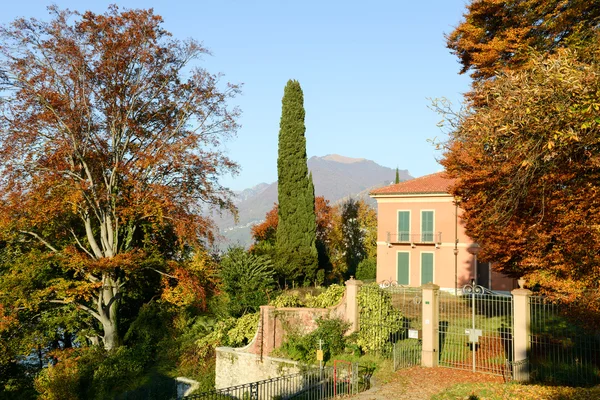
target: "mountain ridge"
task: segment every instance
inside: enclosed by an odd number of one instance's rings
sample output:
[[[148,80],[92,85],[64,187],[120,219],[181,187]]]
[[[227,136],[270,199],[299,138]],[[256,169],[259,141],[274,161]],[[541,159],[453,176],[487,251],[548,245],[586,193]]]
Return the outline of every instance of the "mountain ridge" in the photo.
[[[363,198],[371,204],[376,204],[368,195],[371,190],[394,182],[396,169],[381,166],[373,161],[362,158],[353,158],[335,154],[320,157],[314,156],[308,159],[308,167],[313,176],[313,182],[315,190],[315,196],[324,196],[332,205],[348,197]],[[252,226],[263,221],[266,213],[270,210],[277,201],[277,181],[269,184],[264,182],[243,190],[234,192],[234,201],[238,209],[238,222],[236,223],[233,216],[227,215],[222,216],[214,215],[215,223],[226,240],[219,246],[223,248],[237,244],[248,246],[251,242],[250,230]],[[407,170],[399,170],[400,180],[413,179]]]

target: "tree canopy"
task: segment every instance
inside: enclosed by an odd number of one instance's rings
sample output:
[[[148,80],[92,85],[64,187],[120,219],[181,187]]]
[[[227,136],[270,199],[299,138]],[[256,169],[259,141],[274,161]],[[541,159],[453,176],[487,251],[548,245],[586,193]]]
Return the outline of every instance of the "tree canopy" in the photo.
[[[447,45],[459,59],[462,66],[462,73],[472,70],[472,77],[477,80],[490,78],[500,71],[517,68],[528,60],[532,49],[542,53],[551,53],[562,47],[584,48],[589,41],[593,41],[600,22],[600,0],[595,0],[472,0],[468,6],[463,20],[447,37]]]
[[[203,285],[212,280],[211,264],[203,261],[202,252],[190,249],[213,240],[212,223],[201,213],[206,206],[234,210],[228,191],[218,183],[219,175],[236,172],[238,166],[219,151],[220,142],[236,132],[238,111],[227,104],[239,91],[239,86],[220,83],[219,78],[194,64],[207,50],[194,40],[178,41],[162,28],[162,19],[150,10],[120,10],[113,5],[104,14],[80,13],[49,7],[52,20],[20,19],[0,29],[0,193],[0,231],[3,242],[3,269],[0,279],[0,301],[8,315],[45,310],[75,310],[89,316],[87,336],[111,349],[119,343],[119,305],[129,299],[127,290],[148,279],[147,272],[162,274],[165,299],[178,301],[191,295],[202,305]]]
[[[600,218],[600,75],[600,36],[596,36],[594,43],[584,50],[560,49],[551,55],[536,54],[518,69],[498,74],[496,78],[475,85],[465,112],[457,117],[442,163],[451,175],[458,178],[452,192],[459,199],[468,235],[483,246],[480,257],[494,262],[494,267],[515,277],[523,275],[528,278],[530,285],[540,284],[554,295],[573,300],[591,289],[597,290],[600,279],[600,232],[598,222]]]

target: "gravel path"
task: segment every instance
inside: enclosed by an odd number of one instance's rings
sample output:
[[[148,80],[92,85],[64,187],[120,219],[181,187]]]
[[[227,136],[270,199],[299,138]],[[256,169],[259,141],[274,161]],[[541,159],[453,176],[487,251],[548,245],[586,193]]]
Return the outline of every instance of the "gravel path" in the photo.
[[[431,368],[414,367],[399,370],[390,382],[352,397],[352,400],[386,400],[390,399],[413,400],[428,400],[431,396],[440,392],[449,387],[459,383],[477,382],[481,383],[488,382],[504,382],[502,377],[455,369],[443,368]]]

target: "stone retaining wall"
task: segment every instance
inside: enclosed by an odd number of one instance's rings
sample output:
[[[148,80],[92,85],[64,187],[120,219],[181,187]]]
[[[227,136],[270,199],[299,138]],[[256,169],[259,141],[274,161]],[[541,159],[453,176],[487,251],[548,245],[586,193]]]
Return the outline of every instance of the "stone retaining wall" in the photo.
[[[218,389],[230,387],[296,373],[300,371],[296,362],[289,360],[265,356],[261,360],[259,356],[241,350],[228,347],[220,347],[216,349],[216,369],[215,388]]]

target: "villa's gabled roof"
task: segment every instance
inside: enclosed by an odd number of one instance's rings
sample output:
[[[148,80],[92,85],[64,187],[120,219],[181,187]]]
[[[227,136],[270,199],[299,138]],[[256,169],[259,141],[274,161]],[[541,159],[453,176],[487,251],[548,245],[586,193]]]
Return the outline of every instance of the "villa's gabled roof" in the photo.
[[[451,185],[456,181],[452,178],[448,178],[446,172],[439,172],[395,184],[390,185],[376,189],[370,192],[370,196],[389,195],[401,195],[424,194],[447,194]]]

